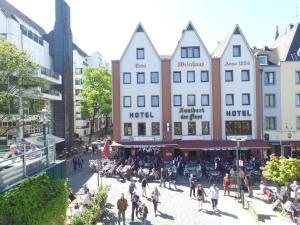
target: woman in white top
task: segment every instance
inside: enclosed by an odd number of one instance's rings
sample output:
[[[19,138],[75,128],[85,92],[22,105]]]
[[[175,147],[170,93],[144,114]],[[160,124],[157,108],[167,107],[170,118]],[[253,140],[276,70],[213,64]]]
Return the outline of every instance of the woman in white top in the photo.
[[[210,188],[210,190],[208,194],[209,195],[210,195],[212,203],[212,206],[213,210],[217,210],[217,207],[219,195],[219,189],[214,183]]]

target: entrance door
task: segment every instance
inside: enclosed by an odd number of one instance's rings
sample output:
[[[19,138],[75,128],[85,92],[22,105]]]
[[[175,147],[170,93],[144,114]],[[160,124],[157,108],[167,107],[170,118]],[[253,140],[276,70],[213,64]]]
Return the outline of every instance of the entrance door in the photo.
[[[194,161],[196,161],[197,160],[197,156],[196,151],[190,151],[189,154],[188,159]]]
[[[182,156],[182,153],[180,149],[174,149],[174,157]]]

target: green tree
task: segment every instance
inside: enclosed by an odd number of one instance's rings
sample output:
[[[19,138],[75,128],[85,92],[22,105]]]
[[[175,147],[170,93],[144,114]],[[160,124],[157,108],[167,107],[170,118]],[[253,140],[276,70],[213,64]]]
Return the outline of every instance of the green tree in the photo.
[[[27,100],[23,101],[28,95],[26,97],[26,91],[34,87],[42,86],[45,83],[44,80],[35,76],[38,67],[39,66],[31,62],[29,54],[25,51],[17,49],[15,45],[9,41],[0,39],[0,121],[9,121],[8,126],[6,127],[0,127],[0,135],[5,135],[7,132],[23,125],[24,119],[29,115],[35,114],[34,113],[33,109],[38,109],[37,105],[43,105],[46,103],[41,100],[38,104],[37,100],[26,108],[27,104],[31,101]],[[27,113],[30,109],[31,113]],[[24,108],[23,102],[26,106]]]
[[[294,158],[276,157],[278,156],[272,155],[270,160],[266,163],[265,167],[262,167],[262,172],[265,177],[270,180],[279,184],[280,185],[288,185],[292,180],[300,178],[300,161]]]
[[[111,112],[112,108],[111,104],[112,100],[111,87],[111,75],[105,68],[102,67],[98,68],[85,68],[83,75],[83,88],[80,94],[80,98],[79,103],[80,109],[83,114],[85,118],[89,119],[90,123],[90,129],[89,142],[91,142],[91,138],[94,132],[94,128],[95,118],[103,115],[108,116]]]

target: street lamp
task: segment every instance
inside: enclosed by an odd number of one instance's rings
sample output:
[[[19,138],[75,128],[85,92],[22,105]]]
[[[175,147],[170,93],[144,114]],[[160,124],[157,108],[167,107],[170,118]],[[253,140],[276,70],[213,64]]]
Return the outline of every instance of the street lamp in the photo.
[[[48,121],[48,112],[47,108],[43,108],[41,112],[41,118],[43,125],[43,136],[44,148],[46,155],[47,163],[47,167],[49,164],[49,162],[48,151],[46,137],[46,125]]]
[[[245,141],[246,141],[246,138],[244,137],[239,137],[235,138],[231,138],[231,140],[236,142],[236,160],[237,176],[236,180],[237,184],[237,197],[240,198],[241,196],[241,181],[239,175],[240,166],[239,165],[239,156],[240,146],[240,142]]]

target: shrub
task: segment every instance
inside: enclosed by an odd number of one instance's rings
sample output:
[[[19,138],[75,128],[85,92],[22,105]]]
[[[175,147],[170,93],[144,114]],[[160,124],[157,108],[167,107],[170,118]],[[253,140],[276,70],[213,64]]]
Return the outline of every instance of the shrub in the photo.
[[[50,225],[54,224],[59,225],[64,225],[66,217],[66,212],[68,204],[67,199],[68,195],[67,190],[67,184],[66,179],[58,180],[51,179],[44,173],[40,173],[39,175],[26,179],[14,188],[4,193],[0,197],[0,225],[8,218],[10,218],[13,225]]]

